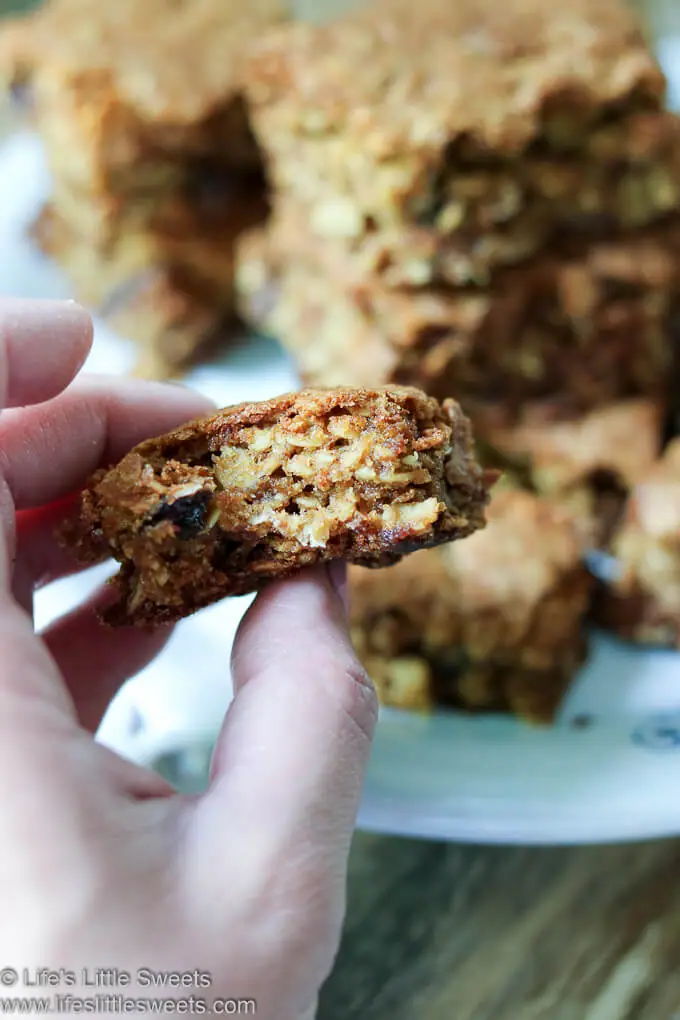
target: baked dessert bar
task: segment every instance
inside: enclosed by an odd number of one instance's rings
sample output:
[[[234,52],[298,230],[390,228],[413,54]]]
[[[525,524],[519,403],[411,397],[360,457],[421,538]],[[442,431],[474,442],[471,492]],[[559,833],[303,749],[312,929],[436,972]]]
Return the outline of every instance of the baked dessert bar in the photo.
[[[247,43],[286,15],[278,0],[253,0],[246,5],[233,0],[114,0],[50,0],[39,10],[0,29],[0,74],[8,84],[28,88],[32,95],[31,116],[43,140],[53,184],[51,201],[33,231],[42,247],[63,266],[73,282],[76,296],[86,303],[119,307],[119,289],[135,285],[134,274],[152,272],[163,279],[161,302],[153,307],[148,293],[138,325],[126,308],[129,338],[141,334],[142,362],[166,377],[184,369],[206,351],[204,320],[213,323],[234,320],[234,244],[240,232],[265,219],[268,209],[262,159],[250,129],[239,78]],[[167,294],[172,305],[192,306],[192,315],[183,317],[181,343],[165,327],[178,316],[167,312]],[[192,335],[189,319],[198,324]]]
[[[253,50],[246,69],[246,87],[255,133],[268,155],[273,182],[281,197],[306,209],[314,233],[377,249],[380,270],[394,280],[486,284],[493,267],[516,262],[569,236],[593,237],[647,225],[676,208],[680,197],[680,130],[677,118],[664,110],[665,80],[646,43],[637,20],[623,0],[576,0],[557,6],[538,0],[502,4],[494,0],[377,0],[323,25],[295,24],[274,28]]]
[[[487,513],[487,528],[458,545],[419,553],[384,571],[373,572],[359,569],[350,570],[350,601],[352,634],[356,650],[374,681],[383,705],[424,710],[440,703],[471,711],[509,711],[531,722],[549,722],[584,656],[586,644],[583,626],[592,582],[580,560],[580,543],[570,518],[548,502],[526,492],[499,491],[493,494]]]
[[[680,217],[620,239],[539,254],[525,264],[498,272],[489,288],[390,289],[332,243],[310,245],[303,226],[288,229],[277,216],[265,234],[244,234],[238,246],[237,286],[244,316],[283,342],[296,360],[304,381],[314,385],[397,383],[415,385],[439,397],[453,394],[466,408],[469,401],[502,402],[519,412],[527,400],[561,399],[565,414],[574,414],[630,396],[665,394],[672,361],[671,335],[680,305]]]
[[[680,439],[674,439],[664,453],[639,481],[628,502],[624,518],[612,541],[612,551],[618,563],[618,571],[608,584],[600,584],[595,602],[594,619],[601,625],[616,632],[622,638],[646,644],[675,647],[680,647]]]
[[[501,404],[475,408],[471,416],[482,462],[498,467],[503,473],[504,484],[527,488],[558,503],[571,514],[587,549],[607,547],[623,511],[627,495],[661,455],[667,407],[661,402],[644,399],[634,399],[600,407],[579,418],[568,420],[554,417],[556,408],[550,403],[524,406],[520,423],[508,425],[506,408]]]
[[[222,597],[255,591],[267,579],[287,576],[300,567],[339,558],[373,567],[392,563],[413,550],[461,538],[483,526],[489,488],[496,475],[483,472],[475,460],[469,424],[453,400],[442,404],[413,389],[396,388],[376,390],[303,391],[255,404],[241,404],[136,447],[118,466],[95,477],[83,494],[79,521],[70,528],[70,541],[83,563],[112,555],[122,564],[116,582],[120,599],[106,615],[110,623],[157,623],[177,619]]]
[[[285,19],[285,6],[277,0],[249,0],[248,5],[229,0],[217,4],[212,0],[121,0],[105,5],[96,0],[49,0],[41,9],[6,27],[0,42],[0,72],[9,84],[24,84],[32,90],[35,121],[45,142],[53,175],[76,192],[114,197],[135,196],[157,203],[163,196],[190,193],[207,169],[215,191],[220,170],[224,172],[227,198],[231,189],[232,172],[261,172],[261,158],[251,132],[242,97],[241,70],[247,47],[268,27]]]

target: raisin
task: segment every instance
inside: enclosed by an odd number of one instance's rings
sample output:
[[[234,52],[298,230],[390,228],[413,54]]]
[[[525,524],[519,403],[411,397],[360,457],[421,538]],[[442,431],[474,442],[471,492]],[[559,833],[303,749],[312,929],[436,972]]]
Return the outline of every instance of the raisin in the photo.
[[[192,495],[183,497],[171,503],[163,503],[148,521],[148,526],[152,526],[165,521],[169,521],[175,526],[177,537],[182,540],[187,540],[197,536],[205,529],[207,510],[211,497],[210,492],[198,492]]]

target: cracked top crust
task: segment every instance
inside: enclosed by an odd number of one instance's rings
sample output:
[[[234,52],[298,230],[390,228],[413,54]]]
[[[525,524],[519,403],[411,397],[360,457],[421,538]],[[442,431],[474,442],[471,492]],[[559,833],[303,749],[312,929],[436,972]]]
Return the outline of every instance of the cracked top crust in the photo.
[[[367,8],[323,25],[298,24],[275,30],[254,49],[246,74],[251,100],[260,107],[276,106],[283,126],[311,136],[348,132],[378,156],[385,158],[411,150],[438,151],[453,140],[466,138],[494,150],[518,151],[541,132],[541,123],[553,100],[572,112],[580,128],[604,107],[639,102],[656,109],[664,99],[665,79],[647,46],[635,16],[618,0],[572,0],[567,4],[552,4],[542,0],[522,0],[508,5],[492,0],[377,0]]]

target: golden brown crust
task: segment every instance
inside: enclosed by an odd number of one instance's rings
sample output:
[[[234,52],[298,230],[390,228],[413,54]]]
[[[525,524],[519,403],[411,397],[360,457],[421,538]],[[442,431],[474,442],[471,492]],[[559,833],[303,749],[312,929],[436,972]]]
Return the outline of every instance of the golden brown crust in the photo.
[[[303,566],[339,558],[376,567],[395,561],[408,552],[466,536],[483,525],[489,486],[496,476],[484,473],[474,459],[469,424],[453,401],[440,404],[416,390],[396,387],[382,390],[303,391],[255,404],[241,404],[138,446],[116,467],[94,479],[83,495],[80,520],[71,530],[71,543],[84,563],[110,553],[123,564],[117,582],[121,600],[109,615],[110,622],[158,623],[179,618],[224,596],[254,591],[267,579],[286,576]]]
[[[1,68],[6,78],[48,76],[82,86],[86,93],[89,84],[108,88],[115,101],[144,121],[174,126],[191,125],[213,114],[219,106],[240,90],[241,67],[249,43],[260,36],[263,30],[285,19],[285,5],[276,0],[248,0],[247,4],[225,0],[144,0],[121,0],[105,5],[96,0],[49,0],[40,10],[10,24],[0,49]],[[194,52],[197,59],[187,59]]]
[[[508,710],[532,721],[549,721],[584,654],[583,622],[592,583],[580,561],[580,542],[570,519],[548,503],[527,493],[498,491],[490,502],[487,527],[458,546],[418,554],[384,572],[350,571],[352,633],[358,650],[385,703],[408,708],[426,708],[441,702],[473,710]]]
[[[472,136],[491,150],[518,151],[540,133],[545,108],[553,101],[567,96],[586,118],[605,104],[626,104],[636,94],[658,105],[664,96],[665,80],[650,54],[637,20],[619,0],[579,0],[556,7],[537,0],[500,5],[494,0],[426,0],[415,5],[408,0],[378,0],[367,7],[323,25],[295,25],[271,33],[255,51],[248,70],[251,98],[260,106],[284,107],[287,126],[302,133],[349,132],[371,154],[385,158],[406,152],[435,153],[458,138]]]

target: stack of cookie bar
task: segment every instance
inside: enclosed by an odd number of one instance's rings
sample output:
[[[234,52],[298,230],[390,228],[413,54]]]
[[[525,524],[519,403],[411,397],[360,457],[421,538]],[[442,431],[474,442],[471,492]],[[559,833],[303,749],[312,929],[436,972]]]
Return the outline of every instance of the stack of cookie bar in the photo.
[[[116,326],[142,344],[143,371],[162,376],[175,373],[209,347],[234,315],[234,244],[240,232],[265,218],[266,204],[261,157],[249,127],[240,85],[240,69],[247,44],[284,16],[278,0],[250,0],[246,6],[234,0],[114,0],[51,0],[37,13],[7,26],[0,41],[0,70],[14,88],[28,89],[35,121],[44,143],[53,181],[52,196],[34,230],[40,245],[71,274],[77,297],[111,315]]]
[[[632,16],[617,0],[574,0],[557,8],[543,0],[463,0],[454,4],[446,0],[376,0],[364,10],[325,25],[292,25],[269,34],[250,62],[247,86],[254,126],[268,157],[275,194],[275,217],[266,237],[245,245],[241,286],[258,301],[263,281],[276,282],[278,296],[267,322],[293,352],[306,380],[360,382],[377,377],[412,382],[435,394],[455,393],[470,408],[496,406],[508,421],[521,417],[527,402],[548,402],[553,415],[575,414],[627,396],[662,395],[670,363],[668,320],[678,292],[677,253],[680,249],[680,121],[664,110],[665,81]]]
[[[543,0],[420,0],[377,0],[328,24],[283,26],[269,33],[249,59],[245,85],[255,134],[267,156],[275,209],[266,229],[245,234],[240,244],[238,284],[244,314],[289,347],[306,382],[325,385],[403,382],[458,399],[470,416],[486,462],[504,469],[488,530],[449,555],[423,554],[384,577],[355,575],[355,636],[387,702],[405,704],[447,700],[472,707],[507,707],[535,718],[549,716],[580,660],[590,584],[580,563],[585,549],[609,548],[629,491],[660,454],[676,360],[673,341],[680,311],[680,120],[665,109],[665,80],[624,0],[575,0],[556,6]]]

